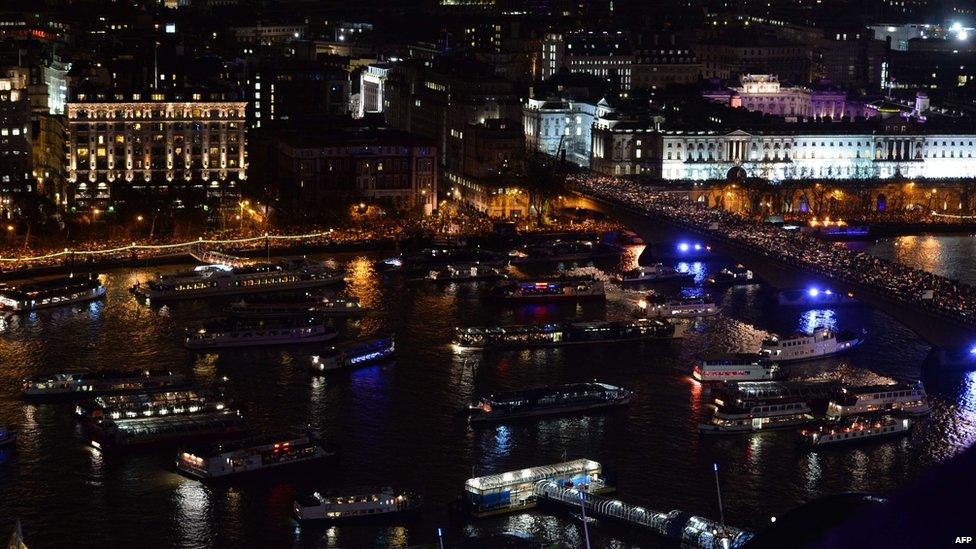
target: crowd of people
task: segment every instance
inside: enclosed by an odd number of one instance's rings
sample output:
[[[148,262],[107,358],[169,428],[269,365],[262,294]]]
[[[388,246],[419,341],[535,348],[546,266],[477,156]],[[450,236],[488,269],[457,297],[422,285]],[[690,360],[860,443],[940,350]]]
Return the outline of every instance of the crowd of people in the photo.
[[[968,324],[976,323],[976,288],[967,284],[856,251],[837,243],[832,243],[800,231],[788,231],[776,225],[722,211],[669,194],[658,193],[637,183],[602,177],[588,177],[575,180],[575,184],[587,193],[625,207],[635,213],[661,218],[673,224],[684,226],[719,240],[829,278],[843,281],[863,289],[883,294],[887,298]]]

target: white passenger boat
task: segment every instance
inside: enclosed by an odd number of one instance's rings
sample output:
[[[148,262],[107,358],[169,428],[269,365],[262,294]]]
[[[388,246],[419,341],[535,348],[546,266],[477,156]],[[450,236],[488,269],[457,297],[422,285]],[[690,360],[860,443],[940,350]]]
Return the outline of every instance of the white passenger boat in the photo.
[[[208,324],[201,328],[187,331],[185,343],[188,348],[198,349],[312,343],[329,341],[338,335],[337,330],[326,326],[320,318],[312,317],[294,317],[278,319],[225,319]]]
[[[814,429],[804,429],[800,431],[800,442],[809,449],[813,449],[862,441],[908,435],[912,422],[907,418],[898,418],[890,416],[886,416],[878,418],[854,418],[840,422],[834,422],[826,424]]]
[[[693,279],[695,275],[690,272],[682,272],[658,262],[657,264],[639,267],[635,269],[625,272],[614,278],[614,281],[621,284],[634,284],[663,282],[686,281]]]
[[[788,382],[767,381],[763,382],[735,382],[721,385],[715,389],[713,403],[714,411],[709,421],[698,426],[702,434],[726,434],[745,433],[790,428],[814,423],[821,414],[826,402],[840,391],[841,385],[833,382]]]
[[[187,449],[178,453],[175,465],[179,471],[189,476],[203,480],[208,480],[313,461],[333,456],[334,452],[326,449],[316,437],[308,434],[287,433],[211,444],[195,449]]]
[[[321,372],[335,370],[343,368],[360,366],[378,361],[390,356],[394,353],[396,348],[394,335],[378,335],[372,337],[368,337],[332,346],[321,354],[313,356],[311,360],[313,370]]]
[[[196,267],[194,271],[167,275],[158,275],[156,279],[135,285],[131,290],[135,294],[153,301],[162,301],[269,292],[291,291],[324,286],[342,282],[342,274],[319,263],[312,263],[300,258],[292,258],[275,263],[264,263],[238,267],[216,264]]]
[[[869,414],[886,413],[895,413],[911,415],[922,415],[927,414],[931,411],[923,385],[919,382],[912,384],[901,383],[845,388],[840,396],[829,403],[826,412],[828,418],[833,419]]]
[[[650,318],[696,318],[716,315],[720,312],[719,308],[709,296],[679,299],[661,299],[656,296],[649,296],[638,301],[638,307]]]
[[[692,377],[699,382],[752,381],[762,381],[773,380],[779,377],[781,372],[779,366],[770,360],[754,354],[736,354],[719,358],[699,359],[694,366]]]
[[[105,288],[97,277],[63,277],[45,281],[28,283],[14,286],[0,285],[0,311],[11,314],[24,313],[39,309],[54,307],[95,300],[105,296]]]
[[[860,334],[847,331],[838,332],[824,327],[818,327],[810,334],[799,333],[788,337],[782,338],[774,336],[763,340],[760,353],[778,362],[789,362],[813,359],[835,355],[850,351],[864,342],[864,331]]]
[[[40,374],[23,380],[23,395],[28,398],[88,396],[141,393],[175,389],[186,385],[187,381],[184,375],[160,370],[155,371],[147,370],[135,371],[101,370],[92,372],[86,371]]]
[[[329,520],[337,521],[341,520],[374,517],[389,516],[414,510],[420,506],[421,500],[418,495],[407,493],[398,493],[392,488],[386,487],[375,490],[365,490],[350,494],[324,494],[317,492],[296,501],[294,507],[295,515],[298,521]]]

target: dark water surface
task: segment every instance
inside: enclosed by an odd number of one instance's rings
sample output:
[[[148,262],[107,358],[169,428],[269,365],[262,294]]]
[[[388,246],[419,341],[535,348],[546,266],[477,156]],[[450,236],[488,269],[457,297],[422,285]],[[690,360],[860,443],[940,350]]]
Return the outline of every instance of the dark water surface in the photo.
[[[710,517],[718,517],[710,464],[720,463],[728,523],[758,530],[772,517],[819,496],[846,491],[891,492],[976,440],[976,372],[921,372],[928,346],[884,314],[857,305],[828,309],[783,309],[773,305],[773,291],[761,285],[715,291],[726,313],[701,324],[687,340],[482,354],[454,352],[449,343],[454,326],[537,322],[561,319],[616,319],[632,317],[638,293],[612,287],[606,304],[510,307],[487,298],[484,285],[429,286],[375,271],[371,257],[335,256],[348,267],[352,278],[345,291],[378,310],[361,319],[341,323],[345,336],[391,330],[398,335],[399,353],[395,361],[326,377],[312,376],[306,368],[315,346],[222,351],[196,354],[181,346],[181,330],[218,313],[224,302],[180,303],[159,308],[138,304],[126,289],[153,269],[107,272],[108,297],[102,302],[36,313],[0,324],[0,423],[22,431],[17,448],[0,454],[0,538],[20,518],[30,547],[394,547],[435,542],[436,529],[443,526],[448,542],[468,534],[518,530],[573,547],[581,545],[582,528],[561,514],[538,511],[468,522],[450,518],[446,505],[461,493],[467,477],[584,457],[601,462],[623,500],[657,510],[679,509]],[[230,395],[245,401],[245,414],[258,431],[284,430],[311,422],[342,448],[336,460],[211,487],[174,473],[174,451],[156,449],[105,455],[88,446],[67,404],[28,404],[19,399],[21,377],[84,367],[170,368],[206,381],[227,375]],[[706,418],[706,391],[688,376],[692,356],[717,350],[754,350],[766,331],[785,333],[824,324],[870,331],[867,343],[853,355],[787,367],[791,379],[844,379],[852,384],[923,378],[935,411],[907,438],[817,454],[798,452],[792,432],[717,438],[699,437],[696,425]],[[621,385],[637,392],[630,407],[599,415],[470,427],[455,414],[475,393],[595,379]],[[428,502],[421,517],[400,524],[297,528],[289,513],[297,491],[387,485],[420,491]],[[976,238],[914,237],[870,245],[871,252],[966,280],[976,280]],[[595,547],[661,546],[655,537],[601,522],[589,529]],[[712,260],[681,265],[703,275],[725,264]]]

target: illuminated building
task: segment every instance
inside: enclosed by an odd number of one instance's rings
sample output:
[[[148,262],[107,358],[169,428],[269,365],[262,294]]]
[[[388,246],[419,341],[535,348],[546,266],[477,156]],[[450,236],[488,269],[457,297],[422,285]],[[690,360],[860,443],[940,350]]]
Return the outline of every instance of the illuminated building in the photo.
[[[32,162],[30,105],[27,94],[27,76],[26,71],[14,69],[0,75],[0,217],[10,218],[17,207],[17,202],[26,193],[32,191]]]
[[[68,180],[70,200],[79,208],[103,206],[136,194],[166,193],[174,199],[190,200],[194,206],[205,200],[237,195],[239,183],[246,179],[247,169],[246,156],[245,103],[217,93],[174,92],[166,94],[160,92],[123,94],[114,93],[79,93],[67,106],[68,130]]]
[[[726,89],[703,91],[704,98],[734,107],[767,114],[798,119],[803,118],[829,119],[838,120],[842,118],[871,116],[876,113],[868,111],[864,102],[849,100],[845,92],[821,86],[815,89],[806,87],[782,87],[776,75],[758,74],[746,74],[740,76],[740,86]]]
[[[632,72],[635,59],[630,43],[626,36],[620,30],[614,33],[589,31],[568,34],[552,33],[545,36],[542,42],[541,75],[543,81],[556,75],[563,67],[574,73],[584,73],[599,77],[612,84],[619,90],[629,90],[632,85]]]

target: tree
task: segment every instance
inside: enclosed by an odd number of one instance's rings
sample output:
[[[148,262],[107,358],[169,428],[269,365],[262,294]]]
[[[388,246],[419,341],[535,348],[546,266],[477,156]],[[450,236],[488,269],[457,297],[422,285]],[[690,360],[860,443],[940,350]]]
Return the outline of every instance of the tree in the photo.
[[[518,183],[528,195],[530,207],[535,212],[537,225],[543,225],[545,221],[545,215],[551,202],[559,196],[565,193],[566,183],[566,175],[560,168],[560,161],[556,158],[537,151],[528,151],[525,157],[524,168]]]

